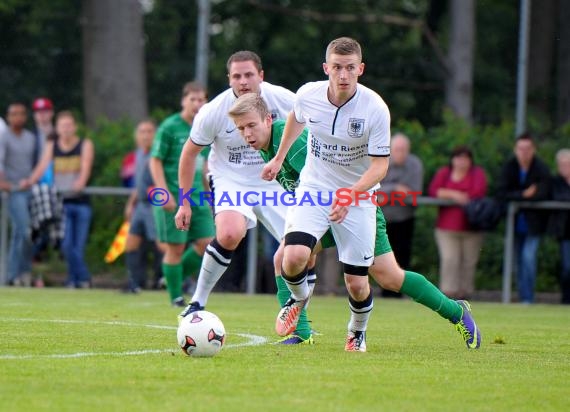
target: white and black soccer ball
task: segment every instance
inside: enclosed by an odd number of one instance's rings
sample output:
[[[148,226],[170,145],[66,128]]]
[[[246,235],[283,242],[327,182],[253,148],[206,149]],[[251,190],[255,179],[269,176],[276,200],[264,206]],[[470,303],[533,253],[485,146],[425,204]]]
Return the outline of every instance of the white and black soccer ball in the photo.
[[[213,313],[206,311],[196,311],[183,318],[178,327],[177,334],[178,343],[184,353],[189,356],[196,357],[211,357],[217,354],[221,349],[225,341],[225,329],[221,320]]]

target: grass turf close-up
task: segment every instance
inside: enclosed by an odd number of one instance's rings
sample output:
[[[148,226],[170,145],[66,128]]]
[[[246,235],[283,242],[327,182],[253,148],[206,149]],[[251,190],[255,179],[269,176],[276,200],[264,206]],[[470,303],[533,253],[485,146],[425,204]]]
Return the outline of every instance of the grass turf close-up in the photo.
[[[470,351],[452,325],[435,313],[412,301],[377,298],[367,333],[367,353],[346,353],[344,343],[349,313],[346,298],[313,296],[309,308],[309,317],[316,332],[314,345],[277,345],[273,329],[278,307],[275,297],[267,295],[213,294],[206,307],[223,321],[227,334],[224,349],[213,358],[186,357],[177,346],[176,331],[178,308],[169,307],[165,292],[144,292],[138,296],[105,290],[22,289],[0,287],[0,411],[112,411],[237,411],[452,410],[570,410],[570,315],[568,307],[553,305],[508,305],[472,302],[473,313],[483,336],[482,348]]]

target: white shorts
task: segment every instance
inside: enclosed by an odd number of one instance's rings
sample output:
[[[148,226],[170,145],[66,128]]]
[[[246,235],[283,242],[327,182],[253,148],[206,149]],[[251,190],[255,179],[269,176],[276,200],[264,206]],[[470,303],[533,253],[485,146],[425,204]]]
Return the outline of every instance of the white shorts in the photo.
[[[370,267],[373,262],[376,231],[376,207],[351,207],[344,221],[340,224],[331,222],[328,217],[331,209],[331,205],[319,206],[315,196],[314,206],[306,204],[291,206],[287,214],[286,233],[295,232],[302,232],[310,234],[319,240],[330,227],[338,249],[340,262],[356,266]]]
[[[247,220],[247,230],[255,227],[258,219],[275,239],[280,242],[284,235],[285,223],[287,208],[283,203],[283,199],[287,193],[276,181],[268,182],[262,181],[259,183],[256,178],[256,184],[251,186],[245,186],[222,176],[216,176],[210,175],[210,179],[211,189],[214,193],[214,213],[217,214],[223,211],[235,211],[243,215]]]

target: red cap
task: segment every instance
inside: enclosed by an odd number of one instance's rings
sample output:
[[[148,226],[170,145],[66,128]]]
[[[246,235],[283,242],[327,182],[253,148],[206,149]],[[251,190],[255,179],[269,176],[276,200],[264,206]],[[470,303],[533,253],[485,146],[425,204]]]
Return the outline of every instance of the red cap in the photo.
[[[51,100],[47,98],[43,97],[42,97],[35,99],[32,106],[33,110],[33,111],[46,110],[53,110],[53,104]]]

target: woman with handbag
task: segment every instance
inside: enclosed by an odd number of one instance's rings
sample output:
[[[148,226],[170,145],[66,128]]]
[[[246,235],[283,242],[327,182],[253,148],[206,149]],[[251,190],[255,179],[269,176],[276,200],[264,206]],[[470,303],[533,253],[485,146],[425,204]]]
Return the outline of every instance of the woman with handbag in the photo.
[[[439,208],[436,224],[435,234],[440,260],[440,288],[448,297],[456,299],[465,299],[470,297],[474,291],[476,266],[478,262],[483,238],[483,232],[474,230],[469,225],[464,207],[471,200],[485,197],[487,190],[487,182],[485,174],[482,168],[474,164],[472,151],[466,146],[458,146],[452,151],[449,164],[439,169],[430,183],[428,193],[433,197],[452,200],[457,205],[443,206]]]

